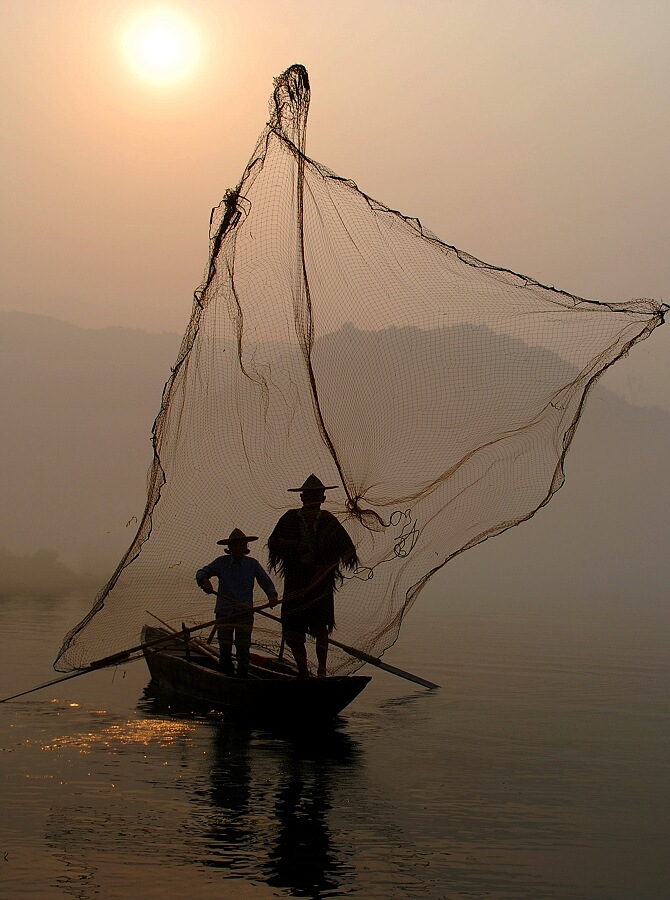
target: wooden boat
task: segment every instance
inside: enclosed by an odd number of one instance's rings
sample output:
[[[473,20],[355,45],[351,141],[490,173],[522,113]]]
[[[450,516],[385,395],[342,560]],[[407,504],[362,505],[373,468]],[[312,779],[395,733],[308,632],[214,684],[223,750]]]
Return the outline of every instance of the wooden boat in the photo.
[[[207,708],[230,713],[235,717],[267,724],[290,725],[328,723],[355,699],[371,680],[369,676],[354,675],[299,679],[291,666],[281,661],[255,653],[250,654],[249,678],[228,677],[221,672],[217,659],[193,642],[185,643],[177,633],[172,641],[162,641],[171,633],[159,627],[145,626],[142,631],[142,644],[148,644],[143,651],[154,686],[160,693],[199,709]]]

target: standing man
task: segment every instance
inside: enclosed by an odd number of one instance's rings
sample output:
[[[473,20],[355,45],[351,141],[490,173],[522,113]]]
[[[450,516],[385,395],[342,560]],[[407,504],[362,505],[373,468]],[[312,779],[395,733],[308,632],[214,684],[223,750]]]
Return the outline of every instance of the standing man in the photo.
[[[341,566],[353,571],[358,562],[355,546],[345,529],[333,514],[320,508],[326,498],[325,492],[336,486],[326,486],[312,473],[301,486],[287,490],[300,493],[302,508],[289,510],[281,516],[268,540],[270,568],[284,577],[284,595],[282,605],[282,622],[283,636],[294,657],[300,677],[308,677],[306,642],[307,632],[315,638],[319,677],[327,676],[328,636],[335,626],[334,611],[334,590],[342,581]]]
[[[236,649],[237,675],[241,678],[248,677],[249,657],[254,616],[252,611],[254,583],[258,583],[268,597],[271,605],[275,605],[278,600],[278,595],[271,579],[258,560],[249,556],[248,542],[257,540],[257,536],[248,536],[235,527],[227,539],[219,540],[216,544],[227,545],[226,555],[219,557],[209,564],[199,569],[196,574],[196,582],[207,595],[215,592],[210,579],[214,575],[218,579],[215,618],[224,620],[217,628],[221,666],[223,673],[233,676],[232,647],[234,641]]]

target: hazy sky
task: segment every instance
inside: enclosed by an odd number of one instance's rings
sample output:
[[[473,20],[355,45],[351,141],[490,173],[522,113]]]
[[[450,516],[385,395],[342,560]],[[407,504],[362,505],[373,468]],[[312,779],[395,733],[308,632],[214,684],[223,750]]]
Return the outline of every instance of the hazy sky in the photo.
[[[479,257],[589,298],[618,301],[643,296],[668,301],[670,294],[670,179],[667,174],[670,139],[670,4],[665,0],[413,0],[200,0],[165,2],[162,8],[181,16],[197,58],[183,77],[156,83],[138,71],[140,51],[127,51],[123,36],[157,4],[135,0],[0,0],[0,57],[2,122],[0,308],[47,314],[83,326],[123,325],[157,331],[184,331],[207,258],[209,211],[239,179],[266,120],[273,77],[296,61],[308,67],[312,88],[307,153],[389,206],[416,217],[442,239]],[[647,382],[635,388],[641,402],[664,402],[670,392],[652,381],[655,368],[666,375],[670,327],[635,352]],[[636,378],[631,362],[623,362],[619,378]]]

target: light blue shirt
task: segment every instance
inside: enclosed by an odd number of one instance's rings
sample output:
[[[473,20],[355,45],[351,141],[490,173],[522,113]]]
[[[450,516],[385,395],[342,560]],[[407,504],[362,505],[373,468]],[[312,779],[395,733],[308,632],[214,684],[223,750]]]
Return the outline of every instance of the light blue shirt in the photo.
[[[195,577],[200,587],[204,580],[216,576],[218,580],[217,597],[214,613],[218,617],[231,615],[243,608],[247,608],[253,605],[254,585],[256,581],[268,597],[276,593],[274,584],[260,563],[253,557],[245,556],[237,560],[227,553],[198,570]]]

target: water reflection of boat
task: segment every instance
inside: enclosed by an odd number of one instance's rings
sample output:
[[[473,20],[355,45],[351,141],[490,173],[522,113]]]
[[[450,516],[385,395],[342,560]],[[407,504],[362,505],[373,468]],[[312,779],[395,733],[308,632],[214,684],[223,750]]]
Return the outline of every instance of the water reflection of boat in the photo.
[[[174,641],[146,647],[144,653],[154,687],[163,693],[199,709],[215,709],[261,723],[282,725],[326,723],[332,721],[369,683],[371,677],[359,675],[298,679],[290,666],[267,657],[252,653],[249,678],[231,678],[222,673],[217,661],[192,642],[185,644],[177,634]],[[169,634],[165,630],[146,625],[142,632],[142,644],[151,643]]]
[[[352,864],[347,840],[341,841],[332,826],[333,813],[337,806],[337,795],[343,788],[347,790],[359,762],[359,746],[345,733],[334,729],[280,742],[265,739],[239,725],[227,726],[217,725],[212,731],[209,808],[199,805],[206,846],[205,865],[229,871],[234,877],[244,876],[288,892],[291,896],[320,897],[347,887],[352,881]]]

